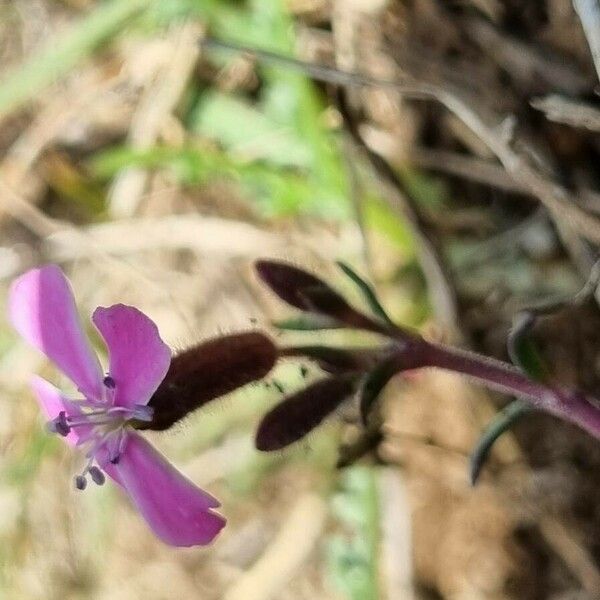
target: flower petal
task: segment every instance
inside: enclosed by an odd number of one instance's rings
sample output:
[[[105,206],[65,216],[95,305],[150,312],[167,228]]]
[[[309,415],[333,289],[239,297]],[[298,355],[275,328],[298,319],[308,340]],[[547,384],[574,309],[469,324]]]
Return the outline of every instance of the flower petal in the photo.
[[[50,420],[56,418],[62,410],[69,416],[78,415],[82,412],[79,406],[74,402],[63,396],[59,390],[53,385],[41,377],[34,376],[31,381],[31,385],[44,415]],[[91,431],[91,427],[82,426],[71,430],[69,434],[63,438],[70,446],[76,446],[82,438],[86,438]]]
[[[89,343],[81,327],[71,289],[67,280],[60,268],[55,265],[49,265],[29,271],[13,282],[9,294],[9,317],[16,330],[32,345],[40,350],[50,359],[73,381],[84,395],[93,398],[100,398],[102,391],[102,373],[98,360]]]
[[[211,542],[226,523],[224,518],[209,509],[219,507],[219,502],[211,496],[197,487],[182,474],[146,441],[136,433],[129,433],[125,448],[118,462],[115,466],[120,481],[128,493],[131,499],[156,535],[166,543],[175,546],[205,545]]]
[[[105,341],[109,352],[109,372],[116,384],[114,402],[116,406],[131,407],[137,404],[146,404],[167,373],[171,358],[170,349],[161,339],[157,328],[153,321],[136,308],[120,304],[108,308],[98,307],[91,318]]]

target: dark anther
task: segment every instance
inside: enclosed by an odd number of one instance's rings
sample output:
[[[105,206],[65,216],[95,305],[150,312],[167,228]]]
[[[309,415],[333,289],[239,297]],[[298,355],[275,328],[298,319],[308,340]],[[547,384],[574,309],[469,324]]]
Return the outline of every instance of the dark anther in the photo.
[[[99,485],[103,485],[105,482],[105,476],[103,472],[97,467],[93,466],[89,468],[89,473],[91,477],[95,484]]]
[[[118,454],[110,458],[110,463],[114,465],[116,465],[119,463],[120,459],[120,454]]]
[[[110,389],[114,389],[116,386],[115,380],[110,376],[108,374],[105,378],[104,376],[103,382],[106,387]]]
[[[74,478],[74,483],[76,488],[81,491],[85,490],[85,489],[87,485],[87,480],[84,475],[79,475]]]
[[[68,425],[66,413],[65,411],[61,411],[57,417],[52,421],[50,423],[50,429],[55,432],[64,437],[70,433],[70,426]]]

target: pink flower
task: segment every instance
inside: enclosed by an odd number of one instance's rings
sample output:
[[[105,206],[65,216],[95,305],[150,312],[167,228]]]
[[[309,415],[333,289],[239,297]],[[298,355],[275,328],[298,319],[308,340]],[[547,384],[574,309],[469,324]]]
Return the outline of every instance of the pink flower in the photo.
[[[225,524],[225,519],[211,510],[220,506],[219,502],[187,479],[141,436],[132,428],[133,422],[152,421],[152,407],[146,406],[166,374],[171,361],[171,352],[159,335],[156,325],[136,308],[120,304],[95,310],[92,320],[106,344],[109,355],[108,375],[104,375],[99,362],[82,329],[69,283],[58,266],[49,265],[25,273],[12,284],[9,296],[9,316],[15,328],[29,343],[44,353],[77,387],[82,398],[68,398],[47,381],[38,377],[33,378],[32,385],[42,409],[50,420],[47,427],[62,436],[69,445],[83,448],[88,461],[82,473],[75,478],[76,488],[85,489],[88,475],[96,484],[103,484],[106,473],[124,490],[157,536],[166,543],[177,547],[209,544]]]

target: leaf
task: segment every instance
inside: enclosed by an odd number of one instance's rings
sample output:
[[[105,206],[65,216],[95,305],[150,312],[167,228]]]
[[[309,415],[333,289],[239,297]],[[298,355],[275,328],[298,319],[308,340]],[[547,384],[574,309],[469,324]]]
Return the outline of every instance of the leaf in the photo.
[[[510,429],[522,416],[534,410],[531,405],[521,400],[517,399],[506,406],[491,422],[478,441],[471,455],[470,462],[470,477],[471,485],[475,485],[477,482],[482,469],[496,440],[504,433]]]
[[[399,250],[402,256],[407,262],[416,260],[415,242],[413,233],[407,223],[406,219],[401,218],[398,212],[394,211],[390,206],[377,195],[375,193],[367,195],[364,207],[364,218],[368,226],[379,232],[392,242]]]
[[[529,311],[525,311],[516,317],[512,328],[508,335],[507,346],[508,352],[513,364],[521,369],[525,374],[538,381],[546,381],[549,375],[547,366],[544,363],[534,342],[530,339],[529,334],[536,321],[536,317],[534,313]]]
[[[275,321],[271,324],[277,328],[282,330],[301,331],[312,331],[338,329],[342,326],[340,323],[330,318],[319,315],[299,315],[301,316]]]
[[[307,357],[316,361],[322,370],[332,374],[339,374],[351,372],[363,371],[369,358],[368,354],[359,350],[352,350],[341,348],[335,348],[319,345],[307,345],[305,346],[294,346],[280,349],[280,356]]]
[[[302,168],[310,167],[310,150],[287,125],[278,123],[241,98],[215,92],[210,92],[205,94],[196,108],[191,125],[193,130],[207,137],[218,140],[228,151],[245,160],[264,160],[278,166]]]
[[[382,596],[379,582],[382,564],[377,564],[381,554],[381,516],[379,508],[379,495],[377,475],[378,471],[370,467],[362,466],[352,466],[341,475],[341,485],[332,502],[332,513],[337,522],[334,531],[338,532],[333,535],[328,548],[327,558],[329,563],[328,567],[335,585],[343,597],[349,600],[376,600]]]
[[[296,215],[301,213],[326,215],[322,212],[322,208],[315,200],[315,192],[305,179],[296,173],[266,164],[241,162],[220,151],[211,148],[193,147],[174,148],[165,146],[156,146],[145,150],[141,150],[125,147],[115,148],[99,153],[90,161],[89,166],[96,176],[108,179],[124,167],[158,168],[169,168],[182,183],[189,185],[197,185],[215,179],[229,179],[239,183],[258,205],[266,216]]]
[[[317,214],[332,219],[349,219],[352,215],[352,207],[349,201],[349,185],[344,163],[333,133],[327,130],[325,105],[316,86],[305,75],[283,68],[258,64],[262,84],[257,105],[266,118],[288,129],[309,150],[304,181],[313,193],[299,208],[305,213]],[[240,9],[238,13],[243,14],[242,27],[238,27],[239,19],[235,21],[235,32],[230,26],[221,28],[222,37],[238,44],[276,52],[285,56],[292,56],[296,47],[294,23],[285,0],[254,0],[248,4],[251,10],[245,12]],[[223,54],[217,50],[214,55]]]
[[[392,357],[382,362],[366,376],[360,391],[359,403],[361,419],[364,425],[368,426],[369,416],[373,407],[384,388],[393,376],[397,374],[399,371],[396,359]]]
[[[374,314],[393,327],[395,325],[389,317],[380,303],[373,288],[363,279],[347,264],[341,261],[337,261],[337,264],[344,273],[346,275],[357,285],[363,296]]]

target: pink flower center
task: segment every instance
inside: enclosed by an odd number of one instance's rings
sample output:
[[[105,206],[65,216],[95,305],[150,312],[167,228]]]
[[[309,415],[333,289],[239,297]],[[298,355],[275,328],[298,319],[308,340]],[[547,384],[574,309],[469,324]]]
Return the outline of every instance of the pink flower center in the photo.
[[[101,465],[108,463],[117,464],[124,449],[126,441],[126,428],[134,421],[152,421],[153,407],[139,404],[132,407],[114,406],[116,383],[110,375],[104,378],[104,391],[103,398],[85,398],[72,401],[75,408],[73,414],[63,411],[46,425],[48,430],[65,437],[73,430],[77,429],[79,438],[76,445],[85,447],[87,462],[82,472],[74,478],[75,488],[82,490],[87,487],[87,474],[98,485],[103,485],[105,478]],[[99,466],[94,465],[95,461]]]

